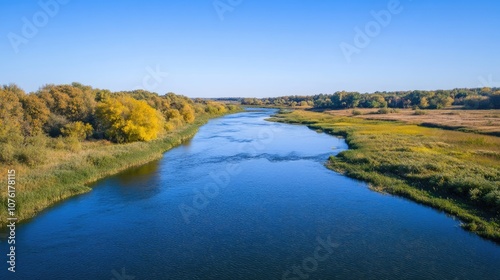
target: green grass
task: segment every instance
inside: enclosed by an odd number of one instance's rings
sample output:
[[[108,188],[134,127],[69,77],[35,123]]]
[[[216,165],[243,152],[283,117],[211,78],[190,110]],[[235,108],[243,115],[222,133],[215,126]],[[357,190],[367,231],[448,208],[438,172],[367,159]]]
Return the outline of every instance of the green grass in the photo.
[[[461,219],[463,227],[486,238],[500,243],[500,138],[496,137],[425,127],[397,122],[367,120],[358,118],[334,116],[328,114],[298,110],[291,113],[277,115],[270,120],[288,123],[304,124],[315,130],[320,129],[330,134],[341,135],[345,137],[350,149],[330,158],[327,167],[351,177],[368,182],[372,189],[405,197],[446,212]]]
[[[163,153],[189,139],[197,133],[199,127],[208,122],[209,116],[205,115],[199,118],[192,124],[185,126],[167,134],[163,138],[147,142],[137,142],[126,144],[112,144],[106,141],[85,143],[86,147],[78,152],[63,152],[58,156],[56,150],[47,164],[41,166],[31,167],[21,165],[15,166],[1,166],[2,185],[6,187],[7,169],[16,169],[16,216],[20,222],[32,218],[39,212],[69,197],[91,191],[89,184],[134,166],[138,166],[162,157]],[[7,219],[7,189],[0,196],[4,206],[0,210],[0,227],[5,227]]]

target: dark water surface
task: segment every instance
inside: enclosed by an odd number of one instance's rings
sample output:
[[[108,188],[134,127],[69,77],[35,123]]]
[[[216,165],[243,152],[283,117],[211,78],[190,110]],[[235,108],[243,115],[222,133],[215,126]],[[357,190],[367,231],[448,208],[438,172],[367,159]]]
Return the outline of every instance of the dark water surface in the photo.
[[[458,222],[439,212],[403,199],[370,191],[365,184],[334,173],[323,166],[329,156],[347,148],[343,140],[299,126],[265,122],[273,110],[253,110],[209,121],[189,143],[167,152],[161,160],[136,168],[98,182],[92,192],[66,201],[46,211],[17,229],[17,273],[7,273],[7,245],[3,237],[0,247],[2,261],[0,279],[114,279],[118,280],[147,279],[500,279],[500,247],[462,230]]]

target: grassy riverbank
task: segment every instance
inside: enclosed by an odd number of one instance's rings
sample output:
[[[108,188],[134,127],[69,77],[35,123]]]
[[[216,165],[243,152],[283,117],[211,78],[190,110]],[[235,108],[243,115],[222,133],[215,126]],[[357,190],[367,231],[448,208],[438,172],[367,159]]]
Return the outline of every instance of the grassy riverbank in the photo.
[[[16,169],[16,217],[21,221],[34,217],[39,212],[64,199],[90,191],[89,184],[103,178],[117,173],[131,167],[143,164],[162,157],[163,153],[189,139],[195,135],[200,127],[208,121],[210,116],[206,115],[198,117],[194,123],[186,125],[168,133],[159,139],[148,142],[136,142],[124,144],[114,144],[105,140],[82,142],[82,148],[76,152],[65,150],[52,150],[46,164],[34,167],[19,164],[15,165],[0,165],[1,184],[6,186],[7,170]],[[7,190],[0,195],[3,206],[0,210],[0,227],[5,227],[7,215]]]
[[[500,243],[500,138],[491,136],[425,127],[396,121],[369,120],[347,116],[337,116],[326,113],[298,110],[291,112],[279,114],[270,120],[287,123],[304,124],[313,129],[321,130],[331,134],[345,136],[350,149],[329,160],[327,167],[351,177],[369,182],[374,190],[399,195],[446,212],[460,218],[463,223],[463,227],[486,238]]]

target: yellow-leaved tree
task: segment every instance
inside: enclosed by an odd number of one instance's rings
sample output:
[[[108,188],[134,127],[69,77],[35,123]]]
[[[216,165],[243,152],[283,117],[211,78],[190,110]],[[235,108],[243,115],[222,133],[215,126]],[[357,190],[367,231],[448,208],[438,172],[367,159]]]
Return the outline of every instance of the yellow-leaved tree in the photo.
[[[97,106],[96,115],[101,128],[104,132],[107,138],[115,142],[122,143],[138,141],[148,141],[157,139],[163,128],[164,120],[161,114],[144,101],[140,101],[127,96],[119,98],[109,98],[102,102]]]
[[[69,123],[66,125],[61,129],[62,135],[66,136],[67,137],[72,137],[77,139],[80,141],[82,141],[91,136],[93,131],[93,127],[90,124],[79,121],[77,122],[73,122]]]
[[[184,121],[185,121],[188,123],[193,123],[195,119],[195,111],[191,105],[186,103],[187,104],[184,104],[180,111],[180,112],[183,117]]]

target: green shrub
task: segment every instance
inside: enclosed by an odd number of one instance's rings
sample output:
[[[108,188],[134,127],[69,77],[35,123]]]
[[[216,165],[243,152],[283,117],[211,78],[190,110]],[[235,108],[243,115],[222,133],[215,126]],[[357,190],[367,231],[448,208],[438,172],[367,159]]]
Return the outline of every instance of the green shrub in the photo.
[[[391,113],[391,109],[387,108],[381,108],[376,112],[379,114],[387,114]]]
[[[81,150],[82,148],[81,142],[80,142],[78,138],[74,137],[68,137],[64,139],[66,149],[73,152],[77,152]]]
[[[10,164],[14,163],[15,159],[15,151],[16,149],[9,143],[0,143],[0,162]]]
[[[62,137],[61,136],[54,139],[53,138],[50,145],[52,149],[61,150],[65,149],[66,146],[64,141]]]
[[[485,202],[494,207],[500,207],[500,190],[494,190],[485,195],[483,199]]]
[[[353,111],[352,109],[352,115],[356,116],[361,115],[362,115],[362,112],[359,110],[354,109]]]
[[[81,141],[85,140],[86,139],[92,135],[93,131],[93,127],[89,124],[84,123],[80,121],[76,121],[78,122],[72,122],[65,125],[64,126],[61,130],[62,135],[68,137],[73,137]]]
[[[33,136],[27,137],[25,139],[25,144],[28,145],[36,147],[44,148],[46,147],[49,140],[49,138],[45,135],[41,133]]]
[[[416,109],[413,114],[416,115],[426,115],[427,113],[426,111],[418,109]]]
[[[27,146],[19,151],[17,155],[17,158],[19,162],[27,165],[31,167],[33,167],[37,165],[45,163],[45,162],[47,158],[47,153],[45,148],[33,146]]]
[[[69,121],[63,116],[51,113],[48,120],[44,127],[45,132],[46,132],[52,137],[56,137],[60,135],[61,135],[61,130],[65,125],[69,123]]]

